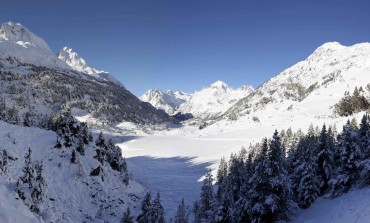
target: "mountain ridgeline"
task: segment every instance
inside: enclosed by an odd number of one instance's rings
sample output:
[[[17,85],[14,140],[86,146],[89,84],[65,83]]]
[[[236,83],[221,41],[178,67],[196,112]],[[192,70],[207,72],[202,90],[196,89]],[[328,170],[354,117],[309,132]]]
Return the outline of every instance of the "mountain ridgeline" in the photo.
[[[148,103],[142,102],[107,72],[99,71],[88,66],[85,61],[69,48],[63,48],[58,58],[51,51],[46,42],[18,23],[7,22],[3,24],[0,30],[0,68],[1,88],[0,93],[3,109],[11,110],[13,114],[18,116],[16,121],[9,120],[13,123],[21,123],[27,117],[32,125],[43,127],[44,120],[61,110],[74,108],[87,110],[92,116],[108,123],[115,123],[126,121],[142,124],[154,123],[177,122],[164,112],[155,108]],[[2,119],[8,121],[6,117]]]

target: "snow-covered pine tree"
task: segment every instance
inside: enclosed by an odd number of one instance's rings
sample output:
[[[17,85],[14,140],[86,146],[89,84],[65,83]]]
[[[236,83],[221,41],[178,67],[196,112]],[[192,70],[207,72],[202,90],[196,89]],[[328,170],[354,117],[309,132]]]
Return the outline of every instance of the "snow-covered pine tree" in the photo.
[[[33,165],[31,155],[32,153],[30,147],[25,156],[25,165],[23,169],[22,168],[23,176],[17,181],[16,190],[18,197],[22,199],[23,203],[29,207],[30,211],[38,213],[41,211],[39,205],[42,201],[44,192],[46,187],[46,184],[42,174],[43,166],[42,162],[38,162]]]
[[[76,148],[77,152],[81,153],[79,154],[83,156],[85,155],[85,149],[83,139],[81,136],[78,141],[77,147]]]
[[[293,165],[294,171],[291,175],[292,183],[292,188],[296,196],[295,198],[297,202],[301,208],[308,208],[316,199],[320,195],[319,184],[315,171],[316,167],[315,168],[316,163],[312,156],[312,151],[315,145],[315,141],[308,137],[303,137],[300,141],[297,147],[297,151],[299,151],[299,157],[297,157]]]
[[[180,204],[179,204],[175,218],[175,223],[187,223],[189,222],[188,217],[186,212],[186,208],[184,200],[184,198],[183,198]]]
[[[0,153],[0,174],[3,174],[7,172],[8,157],[7,152],[6,150],[1,150]]]
[[[218,168],[217,175],[217,183],[218,185],[222,184],[223,181],[226,177],[228,173],[228,166],[227,162],[224,157],[222,157]]]
[[[197,223],[201,223],[202,221],[202,215],[199,203],[198,201],[195,201],[193,207],[192,211],[194,215],[194,221],[192,222]]]
[[[203,183],[201,188],[200,201],[199,206],[202,214],[202,218],[206,221],[210,221],[213,215],[212,211],[213,211],[214,198],[213,181],[213,177],[211,171],[211,169],[209,169],[203,181]]]
[[[99,135],[96,141],[95,140],[95,145],[103,149],[104,149],[106,148],[105,139],[103,135],[103,134],[102,130],[99,134]]]
[[[77,155],[75,149],[73,149],[71,155],[71,160],[70,158],[71,163],[76,164],[77,162]]]
[[[133,217],[132,217],[130,212],[130,208],[128,207],[126,211],[125,213],[124,211],[123,217],[120,223],[134,223]]]
[[[357,138],[357,131],[353,129],[349,124],[343,127],[343,131],[338,137],[338,148],[340,156],[340,166],[338,170],[335,178],[330,181],[332,188],[331,196],[335,197],[340,195],[348,191],[355,183],[359,178],[359,172],[358,167],[362,157],[361,148],[358,143]]]
[[[161,203],[160,197],[160,193],[158,191],[156,196],[157,197],[153,200],[151,210],[151,222],[154,223],[165,223],[164,210],[164,209]]]
[[[269,194],[268,187],[269,189],[268,158],[267,160],[268,144],[266,137],[262,142],[260,150],[256,158],[255,165],[255,169],[252,177],[250,180],[251,187],[248,192],[248,196],[250,200],[250,205],[247,210],[250,216],[250,222],[272,222],[272,217],[270,213],[268,213],[268,208],[265,202]]]
[[[269,194],[265,201],[267,205],[268,211],[271,215],[273,222],[275,222],[289,219],[296,205],[292,198],[291,183],[287,172],[285,168],[285,156],[283,148],[281,146],[281,142],[278,131],[275,132],[271,141],[267,155],[268,155],[268,160],[269,168],[265,171],[268,171],[269,179]]]
[[[144,198],[141,203],[141,211],[136,220],[137,220],[138,223],[146,223],[151,222],[152,211],[151,194],[150,192],[147,192]]]
[[[328,183],[332,176],[333,166],[333,148],[330,148],[330,143],[331,139],[329,137],[325,124],[323,126],[319,137],[317,146],[314,152],[314,155],[317,160],[317,165],[316,174],[317,174],[319,178],[320,188],[320,194],[323,194],[328,188]]]
[[[368,118],[370,118],[368,114],[365,114],[361,120],[360,126],[358,132],[358,142],[361,149],[362,157],[362,161],[360,161],[358,165],[360,172],[360,176],[361,184],[365,186],[366,185],[370,185],[370,122],[369,124],[370,119]]]
[[[28,188],[32,188],[33,185],[34,171],[32,167],[31,158],[32,152],[30,148],[29,147],[25,156],[25,165],[22,170],[23,174],[24,175],[20,178],[23,184],[27,184],[28,186]]]

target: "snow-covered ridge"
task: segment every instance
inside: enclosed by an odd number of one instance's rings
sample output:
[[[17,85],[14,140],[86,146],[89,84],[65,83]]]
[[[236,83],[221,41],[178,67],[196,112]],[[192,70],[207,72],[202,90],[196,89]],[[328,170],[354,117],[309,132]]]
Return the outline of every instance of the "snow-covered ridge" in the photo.
[[[66,46],[61,49],[58,55],[58,58],[62,61],[69,65],[72,69],[83,73],[88,74],[96,78],[106,80],[106,81],[110,81],[117,84],[122,85],[119,81],[110,74],[107,72],[100,70],[98,70],[88,65],[85,60],[69,47]]]
[[[230,87],[225,83],[221,81],[216,81],[216,82],[206,87],[199,91],[195,91],[195,92],[191,94],[191,98],[186,102],[179,106],[178,111],[184,114],[191,113],[195,117],[203,119],[211,119],[216,117],[222,114],[229,108],[242,98],[243,98],[254,92],[253,86],[243,86],[238,88],[234,88]]]
[[[165,92],[158,89],[147,91],[144,95],[139,98],[142,100],[150,103],[156,108],[164,110],[170,114],[175,114],[179,112],[183,114],[191,113],[195,117],[204,119],[213,118],[223,113],[240,99],[247,96],[255,90],[250,86],[242,86],[239,88],[234,88],[230,87],[225,83],[219,80],[212,84],[190,94],[177,91],[176,92],[170,91]]]
[[[69,47],[65,47],[60,51],[58,56],[51,50],[45,40],[44,40],[19,23],[8,22],[1,24],[0,33],[0,65],[7,70],[12,70],[18,73],[28,73],[28,67],[19,68],[20,65],[29,64],[37,66],[41,66],[53,69],[67,71],[75,71],[90,75],[95,78],[106,81],[110,81],[119,85],[123,86],[117,79],[107,72],[95,69],[87,65],[86,61],[70,48]]]
[[[44,66],[50,68],[69,69],[69,66],[57,58],[53,52],[50,49],[46,42],[19,23],[8,22],[1,24],[0,33],[0,63],[3,67],[10,68],[15,67],[19,65],[19,63],[28,64],[32,64],[38,66]]]
[[[241,116],[254,111],[259,111],[274,107],[274,110],[286,110],[290,105],[298,107],[298,104],[303,103],[308,100],[313,100],[314,96],[321,101],[329,96],[331,97],[330,104],[327,104],[323,110],[329,113],[329,108],[343,96],[345,90],[353,91],[355,86],[366,86],[370,81],[368,73],[370,69],[370,43],[362,43],[351,46],[344,46],[337,42],[328,42],[319,47],[303,61],[299,62],[267,81],[257,89],[255,94],[238,102],[226,113],[225,117],[236,116]]]
[[[167,113],[171,115],[175,114],[179,106],[190,98],[190,95],[181,91],[176,91],[174,92],[170,90],[166,91],[163,91],[159,89],[151,89],[146,92],[140,97],[140,100],[147,102],[148,102],[158,109],[162,109],[163,110]]]

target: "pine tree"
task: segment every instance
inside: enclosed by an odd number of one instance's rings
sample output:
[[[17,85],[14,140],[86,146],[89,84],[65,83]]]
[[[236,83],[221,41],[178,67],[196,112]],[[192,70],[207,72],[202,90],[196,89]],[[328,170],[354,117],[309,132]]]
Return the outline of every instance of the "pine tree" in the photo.
[[[254,173],[250,181],[251,185],[251,189],[248,192],[248,196],[250,199],[250,205],[248,208],[248,214],[249,212],[251,222],[272,222],[272,216],[268,212],[268,208],[265,202],[269,195],[269,178],[268,169],[269,169],[267,156],[268,148],[268,143],[266,137],[262,142],[260,150],[258,155],[256,158],[256,164]]]
[[[292,193],[290,180],[289,180],[287,171],[285,169],[285,159],[279,135],[276,130],[268,147],[266,138],[263,142],[260,153],[256,161],[256,168],[253,176],[251,180],[252,185],[249,194],[251,204],[249,211],[252,222],[275,222],[287,220],[291,217],[291,213],[294,209],[296,205],[292,198]]]
[[[79,154],[83,156],[85,155],[85,151],[83,139],[84,138],[80,137],[78,143],[77,147],[76,148],[77,152],[81,153]]]
[[[292,199],[292,195],[291,184],[287,171],[285,169],[285,155],[282,147],[281,146],[281,141],[279,135],[276,130],[272,138],[268,152],[268,157],[269,169],[267,170],[269,175],[269,182],[270,186],[269,187],[270,193],[267,199],[268,210],[272,215],[273,222],[274,221],[288,220],[291,216],[292,209],[295,205]]]
[[[211,219],[212,215],[212,211],[214,199],[213,182],[213,177],[210,169],[209,169],[203,181],[203,184],[201,188],[200,201],[199,205],[202,213],[202,218],[206,220],[204,221],[208,221]]]
[[[360,152],[360,147],[357,142],[357,135],[355,131],[348,125],[343,128],[343,132],[338,136],[338,147],[340,155],[340,166],[336,178],[332,179],[330,183],[332,184],[333,189],[331,195],[334,196],[338,196],[348,191],[354,184],[359,178],[359,168],[358,170],[359,163],[362,157],[361,150]]]
[[[28,127],[32,126],[31,115],[29,112],[26,112],[24,116],[23,123],[24,126]]]
[[[360,125],[360,127],[358,133],[358,138],[359,136],[358,142],[360,147],[362,159],[358,164],[360,172],[361,184],[366,185],[370,185],[370,129],[369,118],[368,114],[365,114],[362,119]]]
[[[228,166],[226,161],[224,157],[222,157],[220,162],[217,174],[217,184],[222,184],[222,181],[226,178],[228,169]]]
[[[72,162],[70,163],[76,164],[77,162],[77,155],[75,149],[73,149],[72,152],[70,161]]]
[[[34,171],[31,165],[31,156],[32,152],[30,148],[29,148],[25,156],[25,165],[23,169],[22,168],[23,175],[21,178],[22,183],[28,185],[28,188],[32,188],[33,184],[32,186],[34,175]]]
[[[151,222],[154,223],[165,223],[164,212],[163,206],[162,206],[160,198],[160,194],[161,193],[157,192],[157,196],[156,197],[153,201],[152,205]]]
[[[104,149],[106,148],[105,142],[105,139],[103,135],[102,130],[99,134],[97,141],[96,139],[95,145],[101,148],[105,148]]]
[[[121,223],[134,223],[133,218],[131,215],[130,210],[129,206],[123,216],[122,221],[121,219]]]
[[[195,201],[193,207],[192,211],[194,214],[194,221],[192,222],[197,223],[201,223],[202,221],[202,215],[200,206],[198,201]]]
[[[152,218],[152,209],[151,198],[151,194],[149,191],[145,196],[141,204],[141,211],[136,220],[137,220],[138,223],[146,223],[151,222]]]
[[[319,182],[315,172],[316,166],[315,168],[316,163],[312,156],[312,152],[315,147],[315,141],[308,137],[303,137],[300,141],[297,148],[300,152],[299,157],[296,158],[294,165],[294,171],[291,175],[292,183],[292,188],[296,195],[296,199],[298,203],[301,208],[308,208],[316,199],[320,193],[319,186]]]
[[[183,198],[180,204],[179,204],[177,212],[175,218],[175,223],[188,223],[188,218],[186,213],[186,209],[184,201],[184,200]]]
[[[2,150],[1,152],[0,150],[0,174],[7,172],[8,156],[6,150]]]
[[[316,172],[319,178],[320,188],[320,193],[323,194],[328,187],[328,183],[332,176],[333,164],[333,152],[331,147],[330,149],[330,145],[328,133],[327,133],[325,124],[324,124],[321,131],[317,147],[314,153],[314,156],[316,156],[317,162],[317,167]]]

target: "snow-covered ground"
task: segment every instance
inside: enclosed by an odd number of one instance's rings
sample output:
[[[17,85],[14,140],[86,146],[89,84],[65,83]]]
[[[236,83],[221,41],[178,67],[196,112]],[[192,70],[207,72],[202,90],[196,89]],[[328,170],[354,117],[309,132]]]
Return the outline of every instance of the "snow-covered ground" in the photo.
[[[123,150],[123,154],[127,159],[129,168],[133,173],[134,179],[146,186],[155,193],[159,190],[168,217],[174,217],[179,203],[183,197],[186,203],[191,208],[194,201],[198,199],[200,191],[202,177],[207,172],[207,168],[216,168],[218,160],[224,155],[228,155],[233,151],[239,150],[248,141],[236,139],[220,138],[215,139],[209,138],[200,138],[177,136],[145,136],[141,137],[129,137],[128,140],[118,144]]]
[[[310,208],[305,210],[301,210],[296,214],[295,218],[291,223],[363,223],[370,222],[370,199],[369,201],[370,193],[370,187],[354,190],[335,199],[331,199],[319,198]]]

